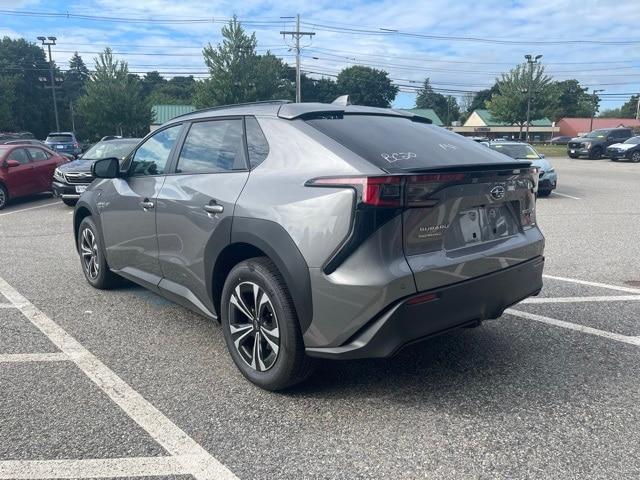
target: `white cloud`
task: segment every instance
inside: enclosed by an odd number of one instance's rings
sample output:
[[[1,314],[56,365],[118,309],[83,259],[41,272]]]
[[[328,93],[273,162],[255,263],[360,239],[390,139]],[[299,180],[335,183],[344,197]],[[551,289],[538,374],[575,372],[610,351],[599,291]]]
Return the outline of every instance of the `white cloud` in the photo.
[[[280,16],[301,14],[303,22],[335,25],[353,28],[385,28],[432,35],[477,37],[508,40],[640,39],[636,24],[640,18],[640,2],[632,0],[614,2],[606,1],[549,0],[529,1],[486,0],[471,2],[397,0],[337,2],[333,0],[317,0],[313,2],[258,0],[212,2],[203,0],[138,0],[123,7],[121,0],[89,0],[63,6],[69,12],[124,17],[225,19],[236,13],[241,19],[278,21]],[[603,86],[610,92],[631,92],[640,89],[640,45],[610,46],[592,44],[528,45],[506,45],[400,37],[392,34],[363,36],[322,31],[318,29],[311,45],[304,54],[318,59],[303,58],[303,67],[310,70],[337,71],[355,61],[339,57],[347,57],[385,69],[402,83],[418,82],[429,76],[435,84],[463,90],[474,90],[491,85],[498,73],[523,60],[524,53],[541,53],[549,71],[558,79],[575,78],[588,85],[619,84]],[[204,67],[198,48],[209,42],[215,43],[220,40],[220,24],[123,24],[59,19],[59,45],[55,54],[56,61],[67,60],[71,54],[60,50],[96,51],[107,45],[124,45],[112,47],[137,70],[153,69],[149,65],[161,65],[173,70]],[[273,53],[285,54],[285,43],[279,33],[284,23],[265,25],[246,25],[247,30],[256,29],[259,46],[280,46]],[[7,27],[30,38],[35,36],[35,18],[30,28],[22,30],[13,25],[10,17]],[[190,54],[178,57],[141,55],[141,53],[164,53],[168,52]],[[612,62],[625,62],[616,65],[606,64],[561,64],[565,62]],[[84,54],[89,64],[93,54]]]

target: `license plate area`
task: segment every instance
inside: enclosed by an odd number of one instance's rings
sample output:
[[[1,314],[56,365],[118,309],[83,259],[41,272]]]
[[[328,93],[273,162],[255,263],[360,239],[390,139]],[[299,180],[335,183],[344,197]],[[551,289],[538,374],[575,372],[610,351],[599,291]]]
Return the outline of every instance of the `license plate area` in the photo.
[[[76,193],[80,194],[85,192],[87,188],[87,186],[85,185],[78,185],[80,186],[76,186],[75,189]]]
[[[60,150],[64,149],[64,145],[56,145],[56,149]]]
[[[469,246],[508,237],[517,234],[519,228],[516,219],[508,203],[498,205],[480,206],[461,210],[447,230],[444,240],[445,249],[450,250]]]

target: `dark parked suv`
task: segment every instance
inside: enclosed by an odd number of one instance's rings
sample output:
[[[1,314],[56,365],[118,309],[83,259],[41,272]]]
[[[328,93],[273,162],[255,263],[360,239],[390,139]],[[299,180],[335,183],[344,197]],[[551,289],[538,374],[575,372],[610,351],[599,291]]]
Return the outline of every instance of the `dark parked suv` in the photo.
[[[537,172],[528,161],[517,161],[407,113],[367,107],[269,102],[204,110],[177,117],[147,136],[120,165],[117,159],[101,159],[93,165],[95,180],[79,199],[74,217],[77,246],[85,278],[95,288],[109,288],[122,276],[220,322],[231,357],[246,378],[265,389],[282,389],[304,379],[311,371],[313,357],[344,359],[391,356],[406,344],[456,328],[478,326],[482,320],[499,317],[507,307],[541,290],[544,239],[534,219]]]
[[[567,152],[569,157],[573,158],[577,158],[581,156],[586,156],[591,159],[597,159],[604,155],[609,145],[621,143],[633,136],[631,129],[627,128],[614,128],[612,129],[601,129],[595,130],[581,137],[574,138],[569,141],[567,145]]]

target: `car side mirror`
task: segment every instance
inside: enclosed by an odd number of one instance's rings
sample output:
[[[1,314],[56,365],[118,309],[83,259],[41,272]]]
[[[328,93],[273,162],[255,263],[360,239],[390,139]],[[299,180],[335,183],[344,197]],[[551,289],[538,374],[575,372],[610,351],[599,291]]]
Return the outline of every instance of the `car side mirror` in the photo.
[[[541,153],[539,153],[539,157],[541,158],[545,158],[545,154]]]
[[[11,168],[20,166],[21,165],[18,161],[13,159],[9,159],[4,162],[4,166],[7,168]]]
[[[114,157],[109,158],[101,159],[97,161],[91,166],[91,170],[92,174],[95,178],[117,178],[119,175],[119,159]]]

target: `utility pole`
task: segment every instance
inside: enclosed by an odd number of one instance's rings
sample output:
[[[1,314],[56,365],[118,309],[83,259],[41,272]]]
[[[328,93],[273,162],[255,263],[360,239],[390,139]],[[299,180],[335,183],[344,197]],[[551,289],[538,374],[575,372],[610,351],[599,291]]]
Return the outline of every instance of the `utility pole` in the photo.
[[[597,93],[605,91],[602,89],[594,89],[592,93],[593,102],[593,106],[592,113],[590,121],[590,127],[589,131],[591,132],[593,129],[593,122],[597,106]]]
[[[527,93],[527,110],[526,133],[526,141],[529,142],[530,140],[529,136],[530,118],[531,99],[531,95],[533,79],[533,65],[538,63],[538,61],[543,55],[536,55],[534,59],[532,55],[528,54],[524,56],[529,66],[529,75]]]
[[[283,31],[279,32],[284,36],[290,34],[295,41],[296,63],[296,102],[299,103],[301,102],[301,83],[300,60],[300,54],[301,50],[300,45],[300,39],[304,36],[309,36],[310,38],[316,34],[313,32],[300,32],[300,16],[298,13],[296,16],[296,31]],[[284,18],[294,18],[292,17],[281,17]]]
[[[54,76],[54,69],[52,57],[51,46],[56,44],[57,37],[51,36],[47,37],[41,36],[36,38],[41,41],[42,45],[48,47],[49,60],[50,68],[50,77],[52,93],[54,110],[56,126],[56,131],[60,131],[58,112],[57,105],[56,94],[56,90]]]
[[[640,119],[640,94],[639,92],[638,96],[636,112],[636,119]]]

